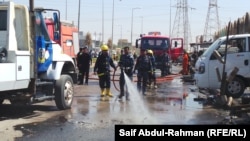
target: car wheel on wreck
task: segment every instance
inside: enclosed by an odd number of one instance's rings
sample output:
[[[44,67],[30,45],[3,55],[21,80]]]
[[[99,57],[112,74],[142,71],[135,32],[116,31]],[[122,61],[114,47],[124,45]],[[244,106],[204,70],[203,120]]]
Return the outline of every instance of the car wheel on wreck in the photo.
[[[246,87],[244,82],[241,78],[237,77],[236,76],[233,80],[227,83],[226,84],[226,93],[227,95],[232,97],[234,98],[238,98],[242,96],[244,92]]]

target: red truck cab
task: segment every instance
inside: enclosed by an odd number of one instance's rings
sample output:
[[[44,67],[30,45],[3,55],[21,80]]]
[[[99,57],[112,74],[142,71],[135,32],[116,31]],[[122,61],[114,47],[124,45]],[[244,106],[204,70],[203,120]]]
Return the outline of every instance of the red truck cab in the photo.
[[[67,54],[68,55],[73,58],[74,61],[76,61],[76,56],[79,50],[79,44],[78,33],[78,29],[73,23],[66,21],[60,21],[60,25],[59,26],[60,28],[58,33],[56,29],[55,30],[56,26],[52,18],[46,18],[45,21],[50,38],[57,43],[61,45],[63,53]]]
[[[167,51],[170,56],[171,61],[174,61],[181,57],[183,53],[183,39],[181,38],[173,38],[171,39],[170,37],[162,35],[161,34],[160,32],[149,32],[149,34],[145,35],[146,34],[141,35],[139,39],[136,40],[136,48],[140,48],[140,50],[149,50],[149,49],[153,51],[155,58],[156,68],[159,69],[160,69],[162,65],[161,62],[161,56],[167,49]]]

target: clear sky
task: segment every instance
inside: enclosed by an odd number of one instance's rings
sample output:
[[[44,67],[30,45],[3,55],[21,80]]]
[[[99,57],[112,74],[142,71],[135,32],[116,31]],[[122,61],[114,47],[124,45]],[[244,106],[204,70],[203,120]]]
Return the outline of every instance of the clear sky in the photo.
[[[132,10],[133,12],[133,43],[140,34],[141,32],[146,33],[150,31],[160,31],[164,35],[169,35],[170,24],[173,28],[174,19],[176,12],[176,4],[177,0],[80,0],[80,30],[85,33],[90,32],[93,38],[102,40],[102,31],[104,31],[104,42],[107,42],[108,38],[112,38],[112,19],[113,1],[114,3],[114,16],[113,37],[115,45],[120,38],[131,40]],[[217,0],[219,18],[221,26],[222,27],[226,26],[230,20],[233,21],[244,16],[248,12],[250,12],[250,0]],[[208,12],[209,0],[188,0],[189,11],[188,11],[190,28],[192,39],[193,43],[195,36],[203,34],[207,15]],[[78,14],[79,0],[34,0],[35,7],[40,7],[57,9],[61,11],[61,19],[64,20],[73,21],[78,26]],[[15,2],[28,5],[30,0],[10,0]],[[105,20],[101,20],[103,16]],[[1,1],[8,1],[6,0],[0,0]],[[133,9],[135,8],[141,8],[139,9]]]

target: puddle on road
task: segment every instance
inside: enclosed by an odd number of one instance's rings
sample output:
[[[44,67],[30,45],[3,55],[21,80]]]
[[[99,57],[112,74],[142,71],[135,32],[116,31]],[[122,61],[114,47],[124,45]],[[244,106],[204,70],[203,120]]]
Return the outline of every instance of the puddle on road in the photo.
[[[158,89],[152,91],[157,91],[154,93],[156,94],[151,97],[149,97],[147,98],[148,102],[152,104],[152,103],[157,104],[155,103],[160,103],[164,105],[175,106],[180,106],[182,110],[183,109],[190,108],[195,108],[199,109],[203,107],[204,106],[200,103],[196,102],[195,103],[193,99],[197,97],[197,93],[193,92],[190,92],[190,85],[184,85],[181,81],[180,79],[175,79],[172,81],[168,82],[159,85]]]
[[[128,87],[128,91],[130,99],[129,101],[125,100],[125,95],[122,100],[119,100],[118,97],[111,98],[109,101],[104,101],[96,102],[99,104],[97,108],[96,114],[98,114],[111,120],[114,121],[121,123],[137,123],[144,124],[142,123],[153,124],[157,124],[156,120],[152,117],[148,109],[147,105],[145,105],[143,96],[138,92],[135,84],[129,80],[129,79],[125,74],[125,79],[127,87]]]
[[[98,127],[102,126],[106,126],[112,124],[170,124],[175,123],[182,124],[186,124],[191,122],[195,124],[194,120],[196,115],[201,113],[203,109],[203,104],[193,100],[197,97],[197,92],[191,92],[189,88],[194,86],[192,85],[183,84],[180,79],[177,78],[165,83],[160,83],[157,89],[148,89],[148,95],[144,97],[138,92],[136,87],[136,83],[130,81],[128,85],[128,90],[130,94],[130,101],[126,101],[124,96],[122,101],[119,101],[118,98],[119,92],[113,94],[116,96],[106,101],[101,101],[99,95],[93,93],[92,91],[94,86],[89,85],[88,87],[92,87],[84,89],[86,91],[90,90],[89,96],[85,96],[82,98],[78,98],[77,106],[74,110],[73,114],[76,114],[73,119],[77,121],[76,123],[83,121],[88,124],[91,128]],[[84,115],[79,117],[79,114]]]

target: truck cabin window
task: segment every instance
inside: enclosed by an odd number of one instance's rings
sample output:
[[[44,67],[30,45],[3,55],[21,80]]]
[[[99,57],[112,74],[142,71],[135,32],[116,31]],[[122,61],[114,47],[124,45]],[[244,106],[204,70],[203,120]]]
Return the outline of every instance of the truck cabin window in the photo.
[[[144,49],[150,49],[159,50],[168,49],[169,45],[169,41],[166,39],[161,39],[157,38],[157,39],[152,38],[148,38],[146,39],[142,39],[141,42],[141,48]]]
[[[227,54],[231,54],[245,52],[245,38],[236,38],[238,39],[233,39],[229,40],[227,44],[226,45],[226,41],[221,44],[217,49],[218,53],[222,56],[221,57],[225,56],[225,52]],[[215,59],[217,58],[213,55],[212,54],[211,59]],[[226,48],[227,46],[227,50],[226,52]]]
[[[36,36],[44,36],[44,38],[46,41],[50,41],[50,37],[49,36],[46,25],[42,14],[38,12],[36,12],[35,15],[35,21],[36,19],[35,26]]]
[[[0,10],[0,20],[1,18],[0,23],[0,31],[6,31],[7,29],[7,18],[8,20],[7,15],[7,11],[5,10]]]

